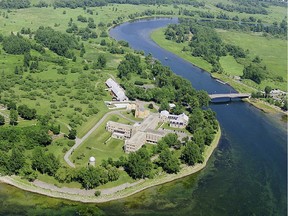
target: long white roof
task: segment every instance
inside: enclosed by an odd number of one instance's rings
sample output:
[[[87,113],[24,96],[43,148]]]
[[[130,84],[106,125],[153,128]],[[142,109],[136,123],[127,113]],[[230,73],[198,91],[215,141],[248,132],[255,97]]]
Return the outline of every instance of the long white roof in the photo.
[[[115,95],[118,101],[123,101],[128,100],[127,96],[126,96],[124,91],[117,82],[116,83],[113,79],[109,78],[106,82],[106,84],[111,90]]]

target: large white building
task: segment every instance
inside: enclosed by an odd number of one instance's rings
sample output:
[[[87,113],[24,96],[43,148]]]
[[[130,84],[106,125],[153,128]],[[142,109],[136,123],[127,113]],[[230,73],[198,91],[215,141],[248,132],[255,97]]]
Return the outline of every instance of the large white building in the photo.
[[[133,126],[120,123],[113,122],[111,121],[107,122],[106,127],[107,130],[112,133],[112,137],[125,140],[124,148],[125,152],[134,152],[140,149],[145,143],[156,144],[163,137],[169,133],[176,133],[180,140],[188,135],[182,131],[178,131],[169,129],[160,128],[156,129],[160,122],[169,122],[170,127],[180,128],[184,128],[188,123],[189,118],[184,113],[180,115],[170,115],[168,111],[162,111],[159,116],[157,113],[151,114],[147,117],[140,123],[135,123]]]
[[[162,122],[168,122],[170,127],[179,128],[184,128],[188,125],[189,117],[184,113],[183,113],[179,115],[174,115],[170,114],[167,110],[164,110],[160,112],[160,118]]]
[[[113,80],[114,79],[109,78],[106,82],[106,84],[114,95],[116,99],[116,100],[121,101],[127,101],[128,99],[128,98],[125,94],[125,92],[123,88],[121,88],[121,87],[118,83]]]

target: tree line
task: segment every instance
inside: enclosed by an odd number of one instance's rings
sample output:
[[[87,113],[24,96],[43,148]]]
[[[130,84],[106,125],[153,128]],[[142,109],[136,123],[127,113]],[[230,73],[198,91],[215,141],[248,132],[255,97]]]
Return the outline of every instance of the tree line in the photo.
[[[268,13],[268,11],[264,8],[259,5],[258,6],[254,6],[250,4],[248,6],[238,5],[232,5],[220,3],[217,3],[215,6],[218,8],[231,12],[235,12],[234,11],[241,13],[256,14],[262,14],[267,15]]]

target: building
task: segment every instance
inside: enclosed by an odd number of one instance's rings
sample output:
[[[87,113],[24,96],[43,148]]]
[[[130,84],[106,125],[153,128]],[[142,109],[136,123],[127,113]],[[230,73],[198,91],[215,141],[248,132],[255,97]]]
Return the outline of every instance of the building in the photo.
[[[121,87],[118,83],[113,80],[114,79],[109,78],[106,82],[106,84],[114,95],[116,100],[121,101],[127,101],[128,99],[123,88],[121,88]]]
[[[167,110],[164,110],[160,112],[160,120],[163,122],[168,123],[170,127],[179,128],[184,128],[188,125],[189,119],[189,117],[184,113],[183,113],[179,115],[174,115],[170,114]]]
[[[156,129],[161,122],[169,122],[171,127],[180,128],[184,128],[188,123],[189,118],[184,113],[180,115],[170,115],[168,111],[162,111],[160,114],[156,113],[151,114],[147,117],[140,123],[135,123],[133,126],[120,123],[113,122],[111,121],[107,122],[106,129],[112,133],[112,137],[120,139],[125,139],[124,149],[126,153],[138,151],[145,143],[156,144],[163,137],[169,133],[176,133],[181,140],[186,134],[182,131],[177,131],[169,130],[161,128],[162,129]]]
[[[135,130],[133,126],[116,122],[110,121],[108,121],[106,125],[106,130],[112,133],[112,137],[114,138],[123,139],[131,138]]]

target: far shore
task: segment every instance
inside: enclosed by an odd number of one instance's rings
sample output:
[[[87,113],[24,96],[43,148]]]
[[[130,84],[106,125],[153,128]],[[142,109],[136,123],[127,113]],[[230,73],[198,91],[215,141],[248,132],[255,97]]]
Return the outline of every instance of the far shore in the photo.
[[[160,41],[155,37],[150,38],[159,46],[164,49],[174,54],[187,61],[193,65],[207,72],[215,79],[217,79],[224,83],[229,85],[238,91],[240,90],[236,88],[239,87],[239,83],[232,79],[228,77],[225,77],[225,80],[223,80],[223,76],[219,76],[218,74],[213,74],[206,68],[194,62],[191,62],[190,56],[187,56],[187,55],[177,51],[164,45],[164,43]],[[252,98],[253,99],[245,99],[243,100],[249,103],[258,109],[266,113],[271,114],[282,114],[288,116],[288,112],[283,111],[281,108],[275,106],[261,100]],[[249,92],[251,92],[252,87],[246,85],[242,83],[241,85],[245,86],[250,89]]]
[[[76,192],[80,190],[87,191],[83,189],[73,188],[69,190],[73,193],[64,192],[59,188],[55,187],[54,185],[50,185],[52,189],[47,189],[37,186],[31,182],[24,180],[17,176],[0,176],[0,181],[5,183],[16,187],[23,190],[47,196],[55,198],[59,198],[64,199],[86,203],[102,203],[123,198],[127,197],[149,188],[162,184],[166,183],[188,176],[197,172],[201,170],[206,167],[208,161],[216,147],[217,147],[221,137],[221,131],[220,126],[215,136],[215,137],[210,146],[207,146],[204,152],[204,161],[202,164],[198,164],[191,166],[183,165],[179,173],[175,174],[164,174],[153,179],[147,179],[138,181],[138,183],[117,192],[109,194],[101,195],[97,197],[93,195],[80,195]]]

